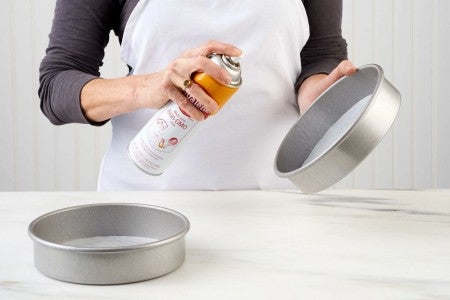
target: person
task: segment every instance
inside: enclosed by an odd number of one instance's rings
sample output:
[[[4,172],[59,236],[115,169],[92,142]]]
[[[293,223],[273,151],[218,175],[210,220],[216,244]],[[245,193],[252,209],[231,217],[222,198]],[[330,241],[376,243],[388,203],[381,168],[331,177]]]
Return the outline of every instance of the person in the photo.
[[[294,187],[288,180],[277,177],[273,170],[274,156],[284,136],[302,112],[306,111],[318,96],[340,77],[354,73],[356,69],[347,58],[347,44],[341,33],[342,0],[287,0],[283,1],[255,0],[242,1],[202,0],[191,1],[181,0],[57,0],[47,52],[41,63],[39,93],[42,111],[53,124],[84,123],[99,126],[111,121],[113,132],[111,142],[102,162],[98,185],[98,190],[216,190],[239,189],[289,189]],[[195,120],[201,121],[198,129],[164,174],[152,177],[138,169],[128,158],[127,147],[131,140],[157,110],[169,101],[174,101]],[[226,72],[205,57],[212,52],[241,57],[243,83],[239,90],[217,114],[204,120],[204,115],[183,95],[183,83],[196,71],[203,71],[225,85],[230,79]],[[121,44],[121,59],[128,65],[130,72],[128,76],[112,79],[101,78],[99,72],[111,29],[117,35]],[[194,82],[186,90],[211,112],[217,111],[217,104]]]

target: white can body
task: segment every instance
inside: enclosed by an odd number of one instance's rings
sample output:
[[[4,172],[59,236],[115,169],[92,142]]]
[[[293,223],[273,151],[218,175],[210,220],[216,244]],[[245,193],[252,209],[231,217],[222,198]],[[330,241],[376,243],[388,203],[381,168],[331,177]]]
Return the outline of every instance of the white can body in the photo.
[[[187,139],[188,133],[199,123],[183,113],[178,106],[174,102],[170,101],[154,115],[133,139],[129,144],[128,151],[130,158],[139,168],[148,173],[154,175],[158,175],[162,174],[174,158],[176,153]]]

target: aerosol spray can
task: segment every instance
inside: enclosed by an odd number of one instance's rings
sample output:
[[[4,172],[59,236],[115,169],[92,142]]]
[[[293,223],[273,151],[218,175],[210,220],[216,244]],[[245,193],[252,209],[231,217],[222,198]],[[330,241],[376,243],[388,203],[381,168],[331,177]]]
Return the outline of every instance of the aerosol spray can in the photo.
[[[180,109],[176,103],[170,101],[158,111],[132,140],[128,148],[129,157],[140,169],[152,175],[159,175],[163,173],[187,139],[192,130],[198,123]],[[216,54],[212,54],[208,56],[212,61],[225,69],[233,79],[229,85],[221,84],[207,74],[200,72],[195,73],[193,77],[193,81],[200,85],[208,95],[216,101],[220,109],[237,90],[242,83],[240,66],[238,57],[231,57],[224,55]],[[185,92],[187,98],[200,110],[208,116],[209,112],[189,94]]]

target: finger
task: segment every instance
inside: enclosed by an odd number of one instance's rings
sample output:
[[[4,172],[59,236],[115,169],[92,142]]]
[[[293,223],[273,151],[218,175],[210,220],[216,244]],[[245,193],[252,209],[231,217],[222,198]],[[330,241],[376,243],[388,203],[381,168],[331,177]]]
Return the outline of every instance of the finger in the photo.
[[[320,82],[317,87],[319,90],[324,91],[341,78],[345,76],[349,76],[357,71],[357,68],[348,60],[344,60],[328,75],[322,80]]]
[[[328,79],[333,83],[344,76],[347,76],[352,74],[356,72],[356,67],[348,60],[344,60],[329,74]]]
[[[192,82],[190,86],[185,89],[186,95],[189,101],[199,110],[206,114],[212,113],[218,111],[218,105],[199,85],[194,82]],[[181,76],[178,74],[174,73],[171,79],[173,84],[174,85],[181,88],[183,91],[184,87],[184,82],[186,79],[186,77]]]
[[[349,76],[353,74],[357,71],[357,69],[353,64],[352,62],[348,60],[345,60],[341,62],[339,66],[343,69],[343,70],[340,72],[346,76]]]
[[[172,85],[172,86],[168,88],[168,95],[171,100],[177,104],[182,111],[183,111],[193,119],[197,121],[201,121],[205,119],[205,117],[203,113],[195,107],[179,89]]]
[[[192,58],[192,66],[193,68],[190,74],[198,71],[203,72],[207,74],[215,79],[222,84],[229,85],[232,79],[226,70],[207,58],[202,56],[196,58]]]
[[[230,56],[238,56],[242,55],[242,50],[238,48],[233,45],[226,43],[225,43],[212,40],[209,41],[198,48],[193,49],[189,51],[185,52],[185,57],[194,56],[206,56],[212,53],[217,53],[224,54]]]
[[[193,73],[199,71],[204,72],[212,77],[222,84],[226,85],[230,84],[231,80],[231,76],[222,68],[216,64],[206,57],[199,56],[197,57],[181,58],[174,60],[168,68],[168,71],[173,75],[170,77],[180,76],[184,80],[190,78]],[[177,83],[175,80],[174,82],[176,85]]]
[[[194,83],[189,87],[185,90],[187,98],[194,104],[195,108],[196,107],[201,111],[207,115],[213,113],[217,112],[219,108],[218,104],[214,101],[214,99],[209,96],[200,86],[195,83]]]

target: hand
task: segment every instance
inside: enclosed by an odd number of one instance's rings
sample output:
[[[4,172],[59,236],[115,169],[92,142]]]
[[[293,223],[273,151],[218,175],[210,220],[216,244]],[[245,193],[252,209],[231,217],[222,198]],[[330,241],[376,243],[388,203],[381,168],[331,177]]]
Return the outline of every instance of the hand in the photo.
[[[222,43],[215,41],[210,41],[200,47],[185,52],[179,57],[171,62],[165,69],[158,73],[158,98],[162,107],[169,99],[173,101],[183,110],[194,119],[199,121],[204,119],[204,114],[191,103],[183,92],[184,91],[194,98],[210,112],[216,112],[218,108],[217,103],[197,84],[193,81],[186,89],[183,85],[185,80],[190,80],[193,73],[198,72],[204,72],[212,77],[222,84],[227,85],[231,83],[231,76],[222,68],[205,56],[214,53],[218,53],[233,56],[241,56],[241,50],[229,44]]]
[[[356,67],[348,60],[343,60],[329,75],[323,74],[318,74],[308,77],[302,84],[299,89],[298,104],[299,102],[300,113],[304,113],[316,100],[320,95],[334,83],[339,79],[344,76],[349,76],[357,71]]]
[[[241,56],[241,50],[231,45],[214,41],[210,41],[200,47],[187,51],[173,61],[162,71],[155,73],[129,76],[113,79],[97,78],[86,83],[82,89],[80,99],[83,112],[86,118],[93,122],[100,122],[115,116],[144,108],[160,108],[170,100],[175,102],[188,114],[194,119],[199,121],[205,119],[204,114],[193,105],[186,97],[183,92],[183,82],[191,78],[192,73],[199,71],[207,73],[218,81],[224,84],[229,84],[231,79],[226,71],[206,57],[210,53],[219,53],[231,56]],[[194,82],[185,90],[208,110],[214,113],[218,108],[217,103],[196,84]]]

